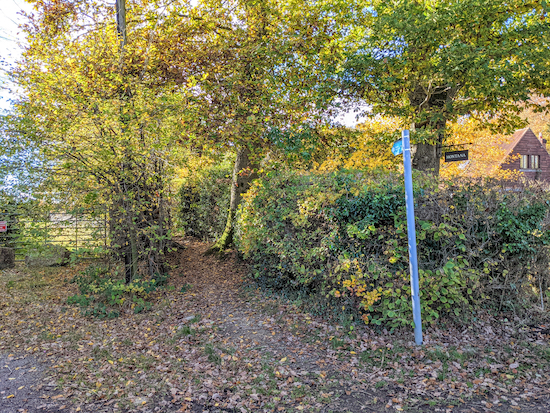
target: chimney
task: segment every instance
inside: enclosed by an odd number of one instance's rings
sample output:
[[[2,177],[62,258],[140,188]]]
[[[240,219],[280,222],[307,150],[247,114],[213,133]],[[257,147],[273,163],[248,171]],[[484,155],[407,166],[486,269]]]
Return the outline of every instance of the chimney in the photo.
[[[543,135],[541,131],[539,134],[539,140],[542,144],[544,148],[546,148],[547,140],[545,139],[543,139]]]

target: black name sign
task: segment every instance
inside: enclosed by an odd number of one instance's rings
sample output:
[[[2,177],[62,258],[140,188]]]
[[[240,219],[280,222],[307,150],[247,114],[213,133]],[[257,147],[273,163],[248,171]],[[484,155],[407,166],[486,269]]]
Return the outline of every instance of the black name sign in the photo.
[[[459,151],[454,151],[446,152],[445,155],[445,162],[449,162],[462,161],[468,160],[468,150],[461,150]]]

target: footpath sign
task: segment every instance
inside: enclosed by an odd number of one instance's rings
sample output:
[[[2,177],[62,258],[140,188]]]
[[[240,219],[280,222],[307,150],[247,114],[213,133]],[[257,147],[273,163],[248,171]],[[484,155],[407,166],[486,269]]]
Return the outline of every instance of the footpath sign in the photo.
[[[415,343],[422,346],[423,341],[422,332],[421,311],[419,293],[419,281],[417,255],[417,249],[414,210],[413,188],[412,179],[412,165],[409,130],[402,131],[402,139],[394,143],[392,149],[392,153],[396,156],[403,153],[404,169],[405,195],[409,251],[410,273],[411,288]]]
[[[403,153],[403,139],[400,139],[394,143],[391,150],[393,155],[395,156],[399,155]]]
[[[0,221],[0,232],[7,232],[7,222],[5,221]]]

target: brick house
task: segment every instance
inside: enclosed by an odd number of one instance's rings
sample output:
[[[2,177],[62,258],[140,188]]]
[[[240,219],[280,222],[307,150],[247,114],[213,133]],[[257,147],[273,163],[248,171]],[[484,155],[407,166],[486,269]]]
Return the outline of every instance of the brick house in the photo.
[[[546,148],[546,140],[537,137],[530,128],[526,128],[517,131],[506,139],[500,146],[505,152],[503,160],[500,165],[500,169],[520,171],[526,178],[537,180],[550,182],[550,156]]]

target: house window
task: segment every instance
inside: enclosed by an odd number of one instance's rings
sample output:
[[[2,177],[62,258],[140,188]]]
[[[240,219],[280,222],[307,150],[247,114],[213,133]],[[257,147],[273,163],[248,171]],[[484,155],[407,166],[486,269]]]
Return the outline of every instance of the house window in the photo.
[[[540,167],[540,156],[538,155],[531,155],[531,169],[539,169]]]
[[[523,169],[528,169],[529,167],[529,156],[527,155],[521,155],[520,162],[520,168]]]

